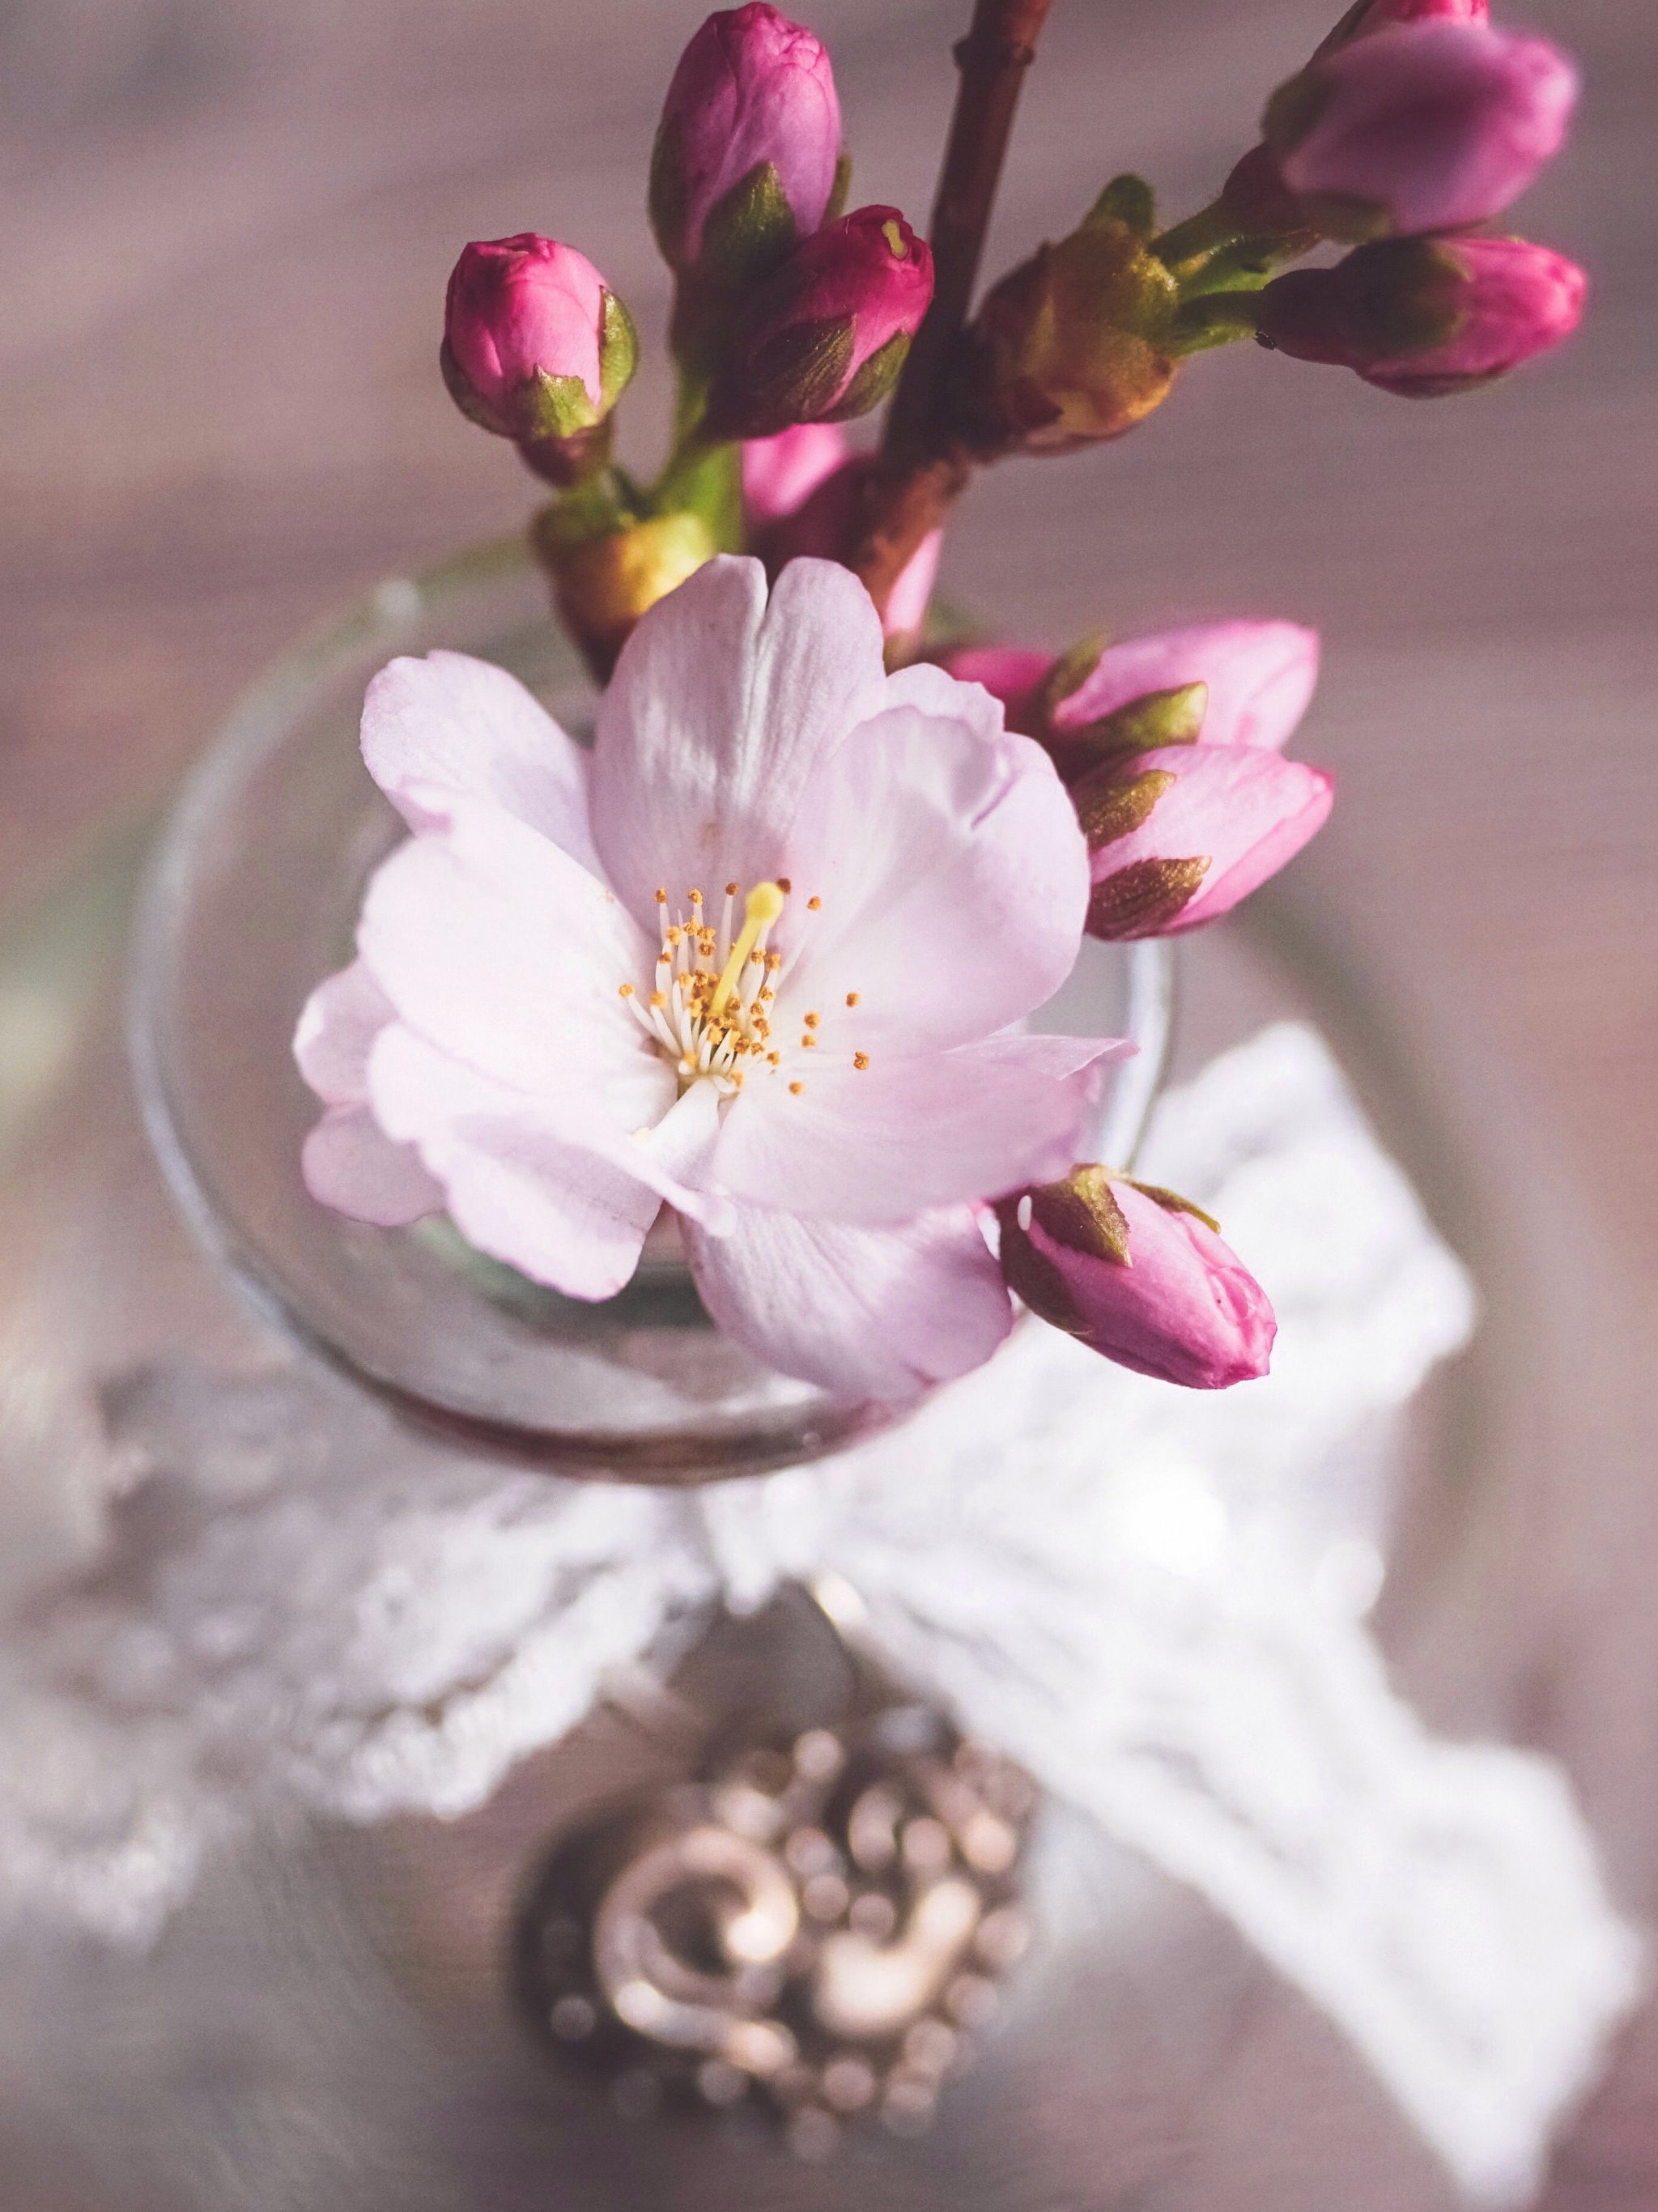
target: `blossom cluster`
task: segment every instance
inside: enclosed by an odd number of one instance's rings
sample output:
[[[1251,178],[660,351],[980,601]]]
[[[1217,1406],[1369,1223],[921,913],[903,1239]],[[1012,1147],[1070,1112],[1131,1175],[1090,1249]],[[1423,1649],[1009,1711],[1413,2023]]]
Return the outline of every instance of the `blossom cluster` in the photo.
[[[1187,359],[1243,337],[1296,359],[1345,366],[1385,392],[1430,397],[1483,384],[1564,337],[1582,311],[1583,275],[1554,252],[1486,231],[1562,145],[1576,89],[1572,65],[1548,43],[1491,25],[1485,0],[1360,0],[1266,106],[1261,133],[1208,206],[1165,228],[1143,179],[1113,178],[1076,229],[952,307],[927,245],[890,205],[843,210],[850,173],[830,59],[812,32],[752,0],[703,24],[673,71],[650,165],[648,218],[675,284],[670,335],[680,391],[670,453],[648,483],[617,461],[613,425],[640,350],[629,308],[576,248],[531,232],[466,246],[450,279],[440,366],[462,412],[515,447],[552,495],[531,528],[559,613],[603,687],[591,750],[562,729],[511,676],[457,653],[393,662],[371,685],[361,727],[365,763],[410,833],[370,884],[352,963],[313,994],[295,1039],[301,1072],[326,1109],[304,1149],[306,1181],[319,1201],[388,1231],[442,1210],[477,1248],[571,1297],[601,1300],[626,1284],[665,1206],[713,1320],[781,1370],[835,1389],[899,1401],[987,1358],[1022,1305],[1126,1365],[1191,1387],[1221,1388],[1265,1371],[1274,1328],[1267,1298],[1198,1208],[1114,1164],[1081,1158],[1120,1040],[1048,1036],[1029,1025],[1072,969],[1082,940],[1178,936],[1218,920],[1297,854],[1330,812],[1331,778],[1284,753],[1316,683],[1317,637],[1291,622],[1222,622],[1050,653],[930,629],[929,603],[946,513],[980,465],[1115,439],[1164,404]],[[897,392],[883,447],[857,450],[844,428]]]

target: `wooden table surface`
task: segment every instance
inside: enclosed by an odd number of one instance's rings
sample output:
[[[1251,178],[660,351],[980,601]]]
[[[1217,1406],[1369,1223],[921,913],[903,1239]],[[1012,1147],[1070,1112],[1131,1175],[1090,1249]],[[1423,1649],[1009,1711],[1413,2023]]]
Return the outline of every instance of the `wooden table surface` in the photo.
[[[529,501],[513,457],[460,422],[434,370],[443,283],[460,242],[531,226],[580,243],[629,301],[652,343],[623,440],[647,457],[666,386],[658,343],[667,289],[641,216],[644,166],[662,82],[699,7],[646,0],[9,0],[0,25],[0,908],[19,902],[107,817],[162,793],[252,672],[290,635],[376,579],[519,520]],[[1304,748],[1339,771],[1341,802],[1303,877],[1381,987],[1486,1073],[1495,1112],[1525,1116],[1600,1224],[1624,1326],[1648,1341],[1658,1298],[1658,742],[1655,550],[1658,549],[1658,321],[1651,220],[1658,23],[1648,0],[1540,0],[1524,12],[1583,56],[1589,88],[1576,145],[1519,210],[1522,227],[1588,263],[1597,287],[1587,328],[1557,359],[1473,399],[1415,406],[1247,348],[1196,362],[1157,421],[1123,445],[1067,465],[1011,465],[982,480],[946,560],[948,585],[1037,640],[1228,611],[1293,615],[1323,629],[1327,672]],[[1070,224],[1110,173],[1143,169],[1177,213],[1212,188],[1270,88],[1321,36],[1335,0],[1059,0],[1020,129],[996,235],[999,261]],[[1640,1464],[1586,1504],[1572,1568],[1570,1631],[1533,1684],[1528,1725],[1573,1759],[1631,1907],[1658,1899],[1658,1484]],[[820,0],[855,155],[855,195],[925,214],[964,0]],[[1658,2019],[1638,2024],[1556,2166],[1552,2212],[1631,2212],[1658,2204]]]

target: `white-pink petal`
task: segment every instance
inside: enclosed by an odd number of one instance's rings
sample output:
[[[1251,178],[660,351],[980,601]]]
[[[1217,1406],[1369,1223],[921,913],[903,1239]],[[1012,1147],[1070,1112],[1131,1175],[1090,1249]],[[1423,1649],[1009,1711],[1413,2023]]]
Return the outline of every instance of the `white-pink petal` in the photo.
[[[685,1239],[698,1290],[719,1327],[778,1369],[831,1389],[900,1403],[981,1364],[1005,1337],[1012,1323],[1009,1297],[974,1217],[965,1207],[931,1215],[895,1229],[855,1227],[743,1207],[729,1235],[716,1239],[688,1227]]]
[[[382,864],[366,896],[357,939],[363,961],[403,1021],[452,1056],[502,1083],[551,1102],[568,1098],[624,1130],[659,1119],[676,1091],[671,1072],[653,1050],[620,990],[648,978],[653,951],[615,894],[567,854],[489,801],[447,801],[447,826],[415,837]],[[424,801],[438,806],[433,787],[418,787]]]
[[[812,1011],[852,1046],[888,1054],[948,1048],[987,1035],[1029,1013],[1059,990],[1073,966],[1089,895],[1087,849],[1072,803],[1045,752],[1030,740],[1003,731],[999,707],[980,687],[958,684],[938,669],[915,670],[894,681],[902,702],[855,730],[808,794],[812,858],[792,858],[797,886],[822,901],[815,915],[795,904],[774,939],[788,953],[778,1022]],[[856,994],[855,1021],[845,1002]]]
[[[434,785],[446,792],[491,799],[590,867],[596,868],[588,823],[588,757],[516,678],[496,665],[457,653],[438,649],[422,659],[403,657],[392,660],[369,683],[360,730],[363,758],[374,781],[416,830],[427,826],[418,786]]]
[[[700,1107],[675,1101],[671,1080],[658,1101],[660,1120],[628,1133],[617,1128],[600,1098],[584,1101],[579,1094],[556,1101],[517,1091],[446,1054],[403,1024],[393,1024],[382,1033],[370,1058],[370,1105],[379,1123],[394,1140],[415,1144],[431,1171],[447,1184],[456,1149],[511,1147],[519,1134],[538,1146],[546,1139],[571,1148],[573,1157],[591,1155],[652,1194],[686,1212],[718,1225],[728,1210],[723,1201],[708,1199],[682,1176],[707,1158],[711,1144]]]
[[[884,683],[881,625],[863,585],[839,563],[806,559],[788,563],[768,598],[764,569],[756,559],[720,556],[650,610],[629,639],[599,709],[591,792],[593,837],[608,876],[644,924],[653,925],[658,887],[681,901],[689,889],[734,878],[746,886],[787,872],[787,844],[813,773],[853,726],[878,708]]]
[[[328,1105],[359,1103],[366,1097],[368,1054],[379,1033],[395,1016],[395,1010],[360,960],[325,980],[310,995],[299,1018],[293,1045],[295,1060],[308,1087]]]
[[[727,1110],[709,1170],[714,1184],[738,1201],[788,1211],[806,1218],[874,1224],[897,1224],[932,1208],[997,1196],[1024,1185],[1058,1178],[1072,1167],[1107,1066],[1133,1048],[1121,1042],[1011,1035],[917,1058],[877,1060],[862,1071],[831,1047],[800,1058],[798,1095],[780,1078],[751,1083]]]
[[[301,1151],[301,1170],[307,1191],[318,1202],[356,1221],[382,1228],[401,1227],[443,1210],[446,1198],[442,1186],[428,1173],[414,1147],[387,1139],[364,1103],[332,1104],[308,1133]]]

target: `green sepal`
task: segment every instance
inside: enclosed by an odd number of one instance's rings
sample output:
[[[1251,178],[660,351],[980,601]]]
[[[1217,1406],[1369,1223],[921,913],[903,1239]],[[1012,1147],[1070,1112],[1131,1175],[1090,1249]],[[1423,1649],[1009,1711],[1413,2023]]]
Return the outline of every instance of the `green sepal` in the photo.
[[[1037,693],[1037,709],[1043,729],[1054,729],[1054,719],[1060,706],[1075,694],[1096,671],[1108,642],[1108,633],[1102,630],[1089,635],[1069,647],[1054,663],[1042,680]],[[1065,732],[1066,738],[1076,733]]]
[[[1464,290],[1467,274],[1450,242],[1424,238],[1396,241],[1369,253],[1355,253],[1338,266],[1347,281],[1357,308],[1363,311],[1367,339],[1380,351],[1401,356],[1444,345],[1457,335],[1468,319]],[[1386,271],[1387,281],[1358,283],[1361,271]]]
[[[677,118],[659,125],[653,147],[647,188],[647,211],[651,228],[662,253],[671,267],[678,267],[683,258],[686,223],[687,193],[681,145],[681,129]]]
[[[1310,133],[1334,95],[1334,86],[1321,75],[1303,71],[1279,86],[1270,97],[1262,115],[1262,137],[1275,154],[1281,155],[1292,150]]]
[[[1084,221],[1086,224],[1108,223],[1127,230],[1145,242],[1149,242],[1156,233],[1155,199],[1151,185],[1138,175],[1126,173],[1112,179],[1103,189]]]
[[[849,152],[843,148],[838,156],[829,197],[823,219],[823,226],[837,221],[844,212],[849,195],[852,170],[852,161]]]
[[[531,539],[544,556],[553,559],[633,525],[638,519],[618,472],[607,470],[574,484],[537,514],[531,525]]]
[[[1145,825],[1158,801],[1177,780],[1169,770],[1150,769],[1133,777],[1124,777],[1109,767],[1084,777],[1072,790],[1072,799],[1090,854],[1100,853]]]
[[[477,426],[496,435],[510,434],[505,423],[476,392],[460,366],[446,336],[440,346],[440,364],[444,383],[452,400],[465,417]]]
[[[566,439],[590,428],[602,418],[603,410],[595,406],[580,376],[553,375],[538,370],[521,392],[517,401],[520,415],[519,436],[537,439]]]
[[[886,398],[896,383],[912,344],[909,334],[899,331],[864,362],[839,401],[828,412],[817,419],[837,422],[856,418],[872,410]]]
[[[716,202],[705,221],[696,264],[698,277],[727,289],[755,282],[783,260],[798,241],[798,224],[775,166],[767,161],[757,165]]]
[[[1356,246],[1383,239],[1392,234],[1394,227],[1390,210],[1383,204],[1350,195],[1327,193],[1301,195],[1300,204],[1309,223],[1325,238]]]
[[[1113,1192],[1108,1170],[1098,1164],[1086,1164],[1077,1167],[1065,1181],[1039,1188],[1030,1194],[1031,1219],[1053,1242],[1071,1251],[1118,1265],[1129,1263],[1129,1224]]]
[[[771,435],[799,422],[823,419],[847,381],[855,341],[853,319],[849,316],[802,323],[785,327],[761,346],[743,365],[736,380],[740,397],[736,407],[744,436]],[[720,414],[717,398],[712,412]]]
[[[1126,755],[1196,742],[1200,734],[1208,703],[1209,686],[1202,681],[1145,694],[1090,723],[1059,732],[1068,742],[1102,755]]]
[[[604,293],[599,348],[601,392],[605,411],[612,407],[635,373],[640,351],[636,328],[626,307],[608,288]]]
[[[1254,337],[1258,328],[1260,287],[1253,289],[1206,292],[1187,299],[1176,312],[1168,343],[1172,352],[1181,357]]]
[[[1093,885],[1084,925],[1087,933],[1113,942],[1162,934],[1191,901],[1207,873],[1212,862],[1206,855],[1163,860],[1150,857],[1120,868]]]
[[[743,551],[745,536],[742,503],[740,447],[729,442],[709,445],[693,442],[673,458],[651,493],[651,506],[656,513],[683,511],[696,514],[707,526],[719,551]]]

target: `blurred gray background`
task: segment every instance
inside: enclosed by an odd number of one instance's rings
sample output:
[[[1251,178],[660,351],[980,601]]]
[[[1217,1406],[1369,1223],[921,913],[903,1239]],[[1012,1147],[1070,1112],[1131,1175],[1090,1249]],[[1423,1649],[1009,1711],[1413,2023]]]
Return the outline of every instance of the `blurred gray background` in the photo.
[[[435,374],[443,284],[461,242],[531,227],[579,243],[629,301],[653,346],[625,416],[624,446],[648,461],[666,390],[659,343],[667,288],[642,219],[642,180],[657,103],[700,0],[8,0],[0,26],[0,917],[117,814],[155,804],[260,664],[295,632],[380,577],[519,522],[533,496],[512,454],[459,421]],[[1597,285],[1587,327],[1563,353],[1491,392],[1413,405],[1247,347],[1196,362],[1163,413],[1123,444],[1072,462],[1011,465],[981,480],[946,556],[945,585],[1039,641],[1221,613],[1285,614],[1323,629],[1327,673],[1302,749],[1339,771],[1340,805],[1300,877],[1374,981],[1536,1129],[1601,1226],[1620,1324],[1647,1344],[1658,1302],[1658,398],[1653,199],[1658,18],[1648,0],[1549,0],[1524,12],[1582,55],[1589,86],[1576,147],[1515,213],[1516,226],[1588,263]],[[1247,139],[1264,95],[1323,35],[1338,0],[1059,0],[1022,116],[992,251],[993,268],[1069,226],[1116,169],[1144,171],[1171,220],[1207,197]],[[1649,1906],[1658,1887],[1658,1486],[1641,1468],[1584,1499],[1552,1594],[1559,1614],[1515,1724],[1573,1754],[1627,1902]],[[854,194],[925,217],[966,0],[818,0],[810,15],[832,46],[854,160]],[[1556,2166],[1552,2212],[1633,2212],[1658,2204],[1658,2026],[1638,2024]]]

